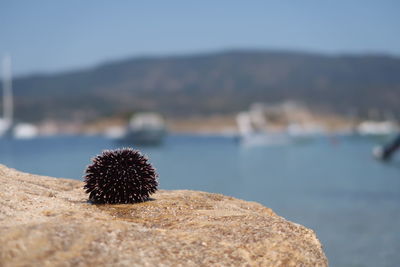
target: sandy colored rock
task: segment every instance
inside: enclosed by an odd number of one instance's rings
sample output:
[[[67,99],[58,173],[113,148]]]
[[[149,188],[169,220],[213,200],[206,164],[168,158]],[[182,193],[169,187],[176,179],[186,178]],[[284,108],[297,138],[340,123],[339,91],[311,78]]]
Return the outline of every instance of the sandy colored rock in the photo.
[[[87,196],[82,189],[83,183],[79,181],[39,176],[20,172],[0,165],[0,266],[241,266],[327,266],[327,260],[315,233],[311,230],[277,216],[272,210],[254,202],[248,202],[217,194],[183,190],[175,191],[160,191],[153,195],[154,200],[143,203],[118,205],[93,205],[87,202]]]

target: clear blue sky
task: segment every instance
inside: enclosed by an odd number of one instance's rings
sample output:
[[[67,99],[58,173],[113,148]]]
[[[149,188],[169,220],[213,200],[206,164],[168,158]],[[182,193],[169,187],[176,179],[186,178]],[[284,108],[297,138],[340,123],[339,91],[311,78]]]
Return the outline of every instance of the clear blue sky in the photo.
[[[183,54],[214,51],[229,49],[244,49],[248,48],[269,49],[300,50],[325,53],[385,53],[400,56],[400,1],[373,0],[334,0],[328,1],[314,0],[288,1],[281,0],[269,1],[209,0],[194,1],[190,0],[175,1],[81,0],[50,1],[34,0],[0,0],[0,57],[7,52],[12,55],[14,74],[21,75],[33,73],[62,71],[94,65],[109,60],[145,55],[154,55]]]

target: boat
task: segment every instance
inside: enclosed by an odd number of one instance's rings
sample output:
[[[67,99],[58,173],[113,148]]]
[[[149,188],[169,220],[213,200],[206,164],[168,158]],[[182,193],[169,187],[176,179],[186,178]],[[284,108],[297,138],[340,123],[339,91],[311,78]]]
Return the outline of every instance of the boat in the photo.
[[[37,137],[39,133],[37,127],[32,124],[26,123],[17,123],[13,128],[12,134],[15,139],[31,139]]]
[[[8,55],[3,58],[2,67],[3,72],[2,75],[3,98],[3,118],[0,118],[0,137],[9,136],[11,133],[13,118],[13,101],[12,90],[11,67],[11,57]]]
[[[32,124],[26,123],[19,123],[15,124],[13,121],[13,99],[12,84],[11,61],[11,57],[8,55],[3,58],[2,67],[3,71],[2,76],[3,98],[3,118],[0,118],[0,137],[14,138],[19,139],[28,139],[36,137],[38,135],[38,131],[37,127]]]
[[[239,140],[240,144],[246,147],[260,146],[283,145],[290,143],[291,140],[288,134],[284,132],[275,132],[267,131],[265,127],[260,127],[259,123],[266,124],[260,119],[262,118],[248,112],[241,112],[236,116],[237,123],[239,130]]]
[[[125,135],[118,141],[125,143],[130,143],[138,145],[161,145],[167,133],[166,129],[166,125],[165,121],[162,116],[156,113],[150,112],[144,112],[142,113],[137,113],[131,118],[127,127]]]
[[[395,134],[399,132],[400,130],[400,129],[396,122],[388,120],[384,121],[374,121],[370,120],[368,121],[364,121],[359,124],[357,128],[358,133],[362,136],[390,136]]]
[[[255,103],[251,105],[249,110],[238,113],[236,119],[239,131],[239,142],[246,146],[284,145],[294,143],[302,143],[312,141],[317,137],[323,135],[325,131],[323,127],[315,122],[307,121],[303,117],[309,113],[306,108],[294,102],[288,101],[280,104],[271,104]]]

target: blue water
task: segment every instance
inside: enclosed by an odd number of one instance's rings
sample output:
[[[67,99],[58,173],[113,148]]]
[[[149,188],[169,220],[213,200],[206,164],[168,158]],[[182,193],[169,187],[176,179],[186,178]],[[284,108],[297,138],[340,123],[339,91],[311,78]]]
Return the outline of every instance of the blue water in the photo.
[[[371,150],[377,141],[365,138],[345,137],[337,138],[334,143],[328,138],[320,138],[311,142],[291,145],[247,148],[241,147],[232,138],[188,136],[172,136],[159,148],[138,148],[148,155],[159,173],[160,187],[164,189],[189,189],[220,193],[264,204],[286,219],[299,223],[315,230],[323,245],[331,266],[400,266],[400,195],[400,152],[391,163],[385,164],[375,161],[371,155]],[[90,162],[90,158],[98,154],[104,149],[121,147],[111,140],[99,137],[56,137],[31,140],[0,140],[0,163],[20,170],[43,175],[81,179],[85,168]]]

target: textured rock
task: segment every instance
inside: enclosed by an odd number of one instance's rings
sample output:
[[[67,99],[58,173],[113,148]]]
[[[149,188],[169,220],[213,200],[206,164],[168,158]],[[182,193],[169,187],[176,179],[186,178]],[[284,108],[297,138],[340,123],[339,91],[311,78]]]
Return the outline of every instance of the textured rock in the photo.
[[[216,266],[327,266],[327,261],[320,244],[313,231],[277,216],[272,210],[254,202],[248,202],[221,195],[194,191],[161,191],[153,195],[153,201],[137,204],[113,205],[94,205],[87,203],[87,196],[82,189],[83,183],[78,181],[39,176],[19,172],[0,165],[0,266],[94,266],[98,265],[119,266],[160,266]]]

